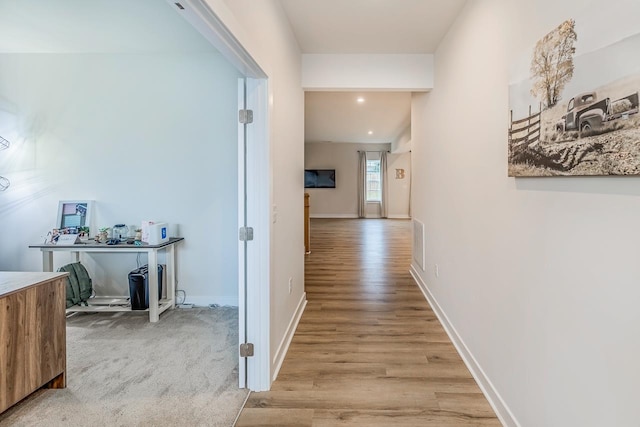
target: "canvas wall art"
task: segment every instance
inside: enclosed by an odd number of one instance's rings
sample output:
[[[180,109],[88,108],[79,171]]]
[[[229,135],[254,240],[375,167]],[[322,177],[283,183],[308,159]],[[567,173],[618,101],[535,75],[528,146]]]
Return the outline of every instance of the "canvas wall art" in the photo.
[[[509,88],[508,175],[515,177],[538,176],[575,176],[640,175],[640,120],[639,107],[640,73],[640,33],[635,29],[612,29],[609,37],[601,37],[608,30],[604,24],[597,28],[595,18],[581,26],[579,20],[567,19],[539,40],[513,69]],[[597,30],[599,38],[592,33]]]

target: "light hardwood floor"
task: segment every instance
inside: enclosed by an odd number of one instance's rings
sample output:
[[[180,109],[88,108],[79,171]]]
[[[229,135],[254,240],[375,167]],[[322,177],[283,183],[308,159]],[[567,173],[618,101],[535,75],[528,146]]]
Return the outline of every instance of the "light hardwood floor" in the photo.
[[[498,420],[408,271],[411,260],[411,223],[407,220],[333,220],[313,219],[311,225],[311,254],[306,256],[305,285],[308,303],[277,379],[269,392],[251,394],[236,426],[443,426],[501,426]]]

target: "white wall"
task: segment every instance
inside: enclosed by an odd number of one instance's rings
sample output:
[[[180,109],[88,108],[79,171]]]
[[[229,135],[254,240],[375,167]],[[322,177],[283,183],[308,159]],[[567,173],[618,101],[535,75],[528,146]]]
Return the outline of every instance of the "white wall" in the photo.
[[[602,8],[576,0],[556,1],[470,0],[436,53],[435,88],[431,93],[413,95],[412,132],[414,173],[413,216],[426,224],[426,272],[413,267],[449,327],[453,330],[463,352],[501,413],[506,425],[539,426],[637,426],[640,413],[636,400],[640,373],[636,356],[640,354],[640,291],[639,242],[640,180],[636,177],[514,179],[507,177],[507,157],[508,67],[518,54],[531,51],[534,42],[564,20],[590,10],[592,14],[605,14],[599,33],[606,34],[617,19],[640,15],[640,3],[616,0]],[[434,264],[439,264],[439,278],[434,275]]]
[[[276,372],[285,354],[295,317],[303,306],[305,300],[304,287],[304,193],[303,185],[304,95],[300,83],[301,79],[300,50],[288,24],[288,20],[278,1],[226,0],[227,9],[220,7],[218,0],[207,0],[213,9],[267,74],[269,89],[270,143],[272,167],[272,179],[271,282],[271,340],[270,344],[272,377]],[[292,281],[292,292],[289,292],[289,277]]]
[[[302,85],[305,90],[351,90],[355,89],[386,90],[393,88],[397,90],[420,91],[430,90],[433,86],[433,55],[429,54],[303,54],[302,59]]]
[[[305,169],[336,169],[336,189],[305,189],[310,195],[310,216],[318,218],[358,218],[357,193],[357,177],[358,151],[378,151],[390,149],[390,144],[320,143],[306,143],[305,148]],[[398,154],[388,153],[388,188],[389,192],[388,207],[388,216],[392,218],[408,218],[409,214],[410,158],[410,153]],[[379,204],[375,203],[367,208],[367,217],[380,217]],[[405,179],[396,179],[396,168],[405,169]]]
[[[407,152],[399,154],[389,153],[387,158],[388,182],[388,217],[398,219],[406,219],[410,217],[410,208],[411,176],[411,153]]]
[[[397,139],[392,142],[392,146],[391,151],[394,153],[405,153],[411,151],[411,125],[409,124],[405,130],[399,135]]]
[[[187,300],[201,304],[237,304],[237,123],[237,72],[217,53],[153,54],[0,54],[0,127],[13,144],[10,150],[0,152],[0,171],[12,181],[11,187],[0,195],[0,270],[41,270],[41,254],[27,245],[40,242],[55,223],[58,201],[65,199],[91,199],[96,201],[95,227],[110,226],[117,223],[137,224],[146,219],[162,220],[177,225],[178,234],[186,238],[178,251],[178,289],[187,291]],[[128,293],[127,272],[136,267],[136,255],[95,255],[86,259],[98,293],[104,295],[124,295]],[[55,255],[56,267],[70,260],[65,254]]]

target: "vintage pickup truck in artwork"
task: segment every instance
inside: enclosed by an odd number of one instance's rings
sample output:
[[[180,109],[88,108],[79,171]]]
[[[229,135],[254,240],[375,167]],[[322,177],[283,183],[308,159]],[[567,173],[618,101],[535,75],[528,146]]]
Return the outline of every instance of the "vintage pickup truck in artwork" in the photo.
[[[601,127],[604,123],[634,114],[638,113],[639,99],[638,92],[623,98],[613,101],[608,98],[598,100],[596,92],[589,92],[578,95],[570,100],[567,109],[567,114],[562,117],[556,124],[556,130],[561,133],[565,131],[578,131],[583,132]]]

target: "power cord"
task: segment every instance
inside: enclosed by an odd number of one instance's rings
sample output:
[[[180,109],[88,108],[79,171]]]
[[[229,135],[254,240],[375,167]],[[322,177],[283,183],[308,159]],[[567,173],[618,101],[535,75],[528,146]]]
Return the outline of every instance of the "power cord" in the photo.
[[[182,290],[176,290],[176,296],[177,298],[178,294],[182,294],[182,300],[175,305],[181,305],[185,303],[186,299],[186,291]]]

